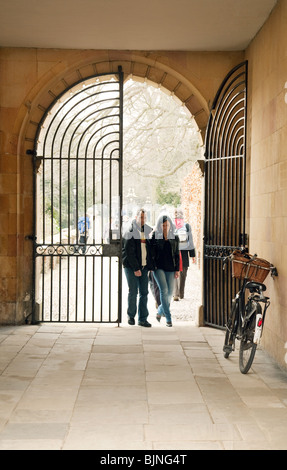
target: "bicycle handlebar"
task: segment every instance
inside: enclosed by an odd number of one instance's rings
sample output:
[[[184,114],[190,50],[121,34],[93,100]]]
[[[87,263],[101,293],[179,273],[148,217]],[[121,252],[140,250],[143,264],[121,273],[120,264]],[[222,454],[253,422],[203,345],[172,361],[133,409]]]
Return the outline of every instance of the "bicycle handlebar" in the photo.
[[[274,266],[273,265],[270,269],[272,278],[273,277],[277,277],[278,275],[278,271],[276,267]]]
[[[278,276],[278,272],[276,267],[272,265],[271,265],[269,269],[270,269],[270,273],[272,278],[276,277]],[[233,257],[233,253],[231,253],[231,254],[224,258],[223,261],[223,270],[225,270],[225,268],[227,261],[232,261]],[[238,249],[236,250],[241,251],[242,254],[248,253],[248,251],[247,249],[243,247],[236,248]],[[252,256],[246,256],[246,259],[247,257],[249,261],[252,261],[258,257],[257,253]]]

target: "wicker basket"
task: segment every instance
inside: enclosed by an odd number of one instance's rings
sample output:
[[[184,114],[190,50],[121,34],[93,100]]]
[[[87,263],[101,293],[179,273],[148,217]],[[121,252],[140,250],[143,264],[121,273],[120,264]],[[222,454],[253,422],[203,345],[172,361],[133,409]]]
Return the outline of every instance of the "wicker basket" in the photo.
[[[258,258],[252,259],[252,256],[248,254],[243,255],[241,252],[236,250],[233,254],[232,261],[232,276],[236,278],[241,280],[245,279],[256,282],[263,283],[267,276],[270,271],[272,264],[267,261],[263,259]]]

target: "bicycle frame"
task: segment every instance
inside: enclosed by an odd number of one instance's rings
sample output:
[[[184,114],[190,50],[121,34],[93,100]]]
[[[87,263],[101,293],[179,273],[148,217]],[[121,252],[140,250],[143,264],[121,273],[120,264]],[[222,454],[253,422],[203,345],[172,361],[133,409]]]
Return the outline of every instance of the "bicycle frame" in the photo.
[[[270,305],[269,297],[266,297],[263,293],[262,289],[260,289],[260,285],[258,285],[259,293],[257,296],[258,292],[253,293],[249,296],[248,301],[254,302],[256,306],[256,307],[261,304],[265,304],[263,310],[260,306],[262,312],[258,314],[257,307],[250,317],[251,319],[255,312],[257,313],[256,324],[255,332],[253,340],[254,344],[259,344],[263,331],[264,324],[267,310]]]
[[[235,350],[235,343],[236,339],[240,341],[239,354],[239,364],[240,370],[244,375],[248,372],[253,362],[257,347],[261,338],[267,310],[270,304],[269,298],[262,293],[266,291],[266,286],[256,278],[266,278],[261,274],[257,276],[256,272],[250,276],[251,280],[246,277],[250,274],[248,269],[245,278],[241,277],[243,270],[238,274],[238,269],[234,272],[234,276],[244,281],[232,302],[231,312],[227,321],[224,345],[223,349],[225,358],[228,358],[231,352]],[[269,268],[272,277],[278,276],[277,269],[271,264]],[[257,255],[252,256],[248,255],[249,262],[255,259]],[[226,258],[224,262],[232,259],[233,254]],[[238,256],[237,263],[245,264]],[[264,303],[264,308],[260,305]],[[249,291],[248,296],[245,294]],[[261,269],[265,269],[264,265]],[[252,277],[256,279],[252,281]]]
[[[236,320],[238,322],[236,332],[236,338],[239,339],[241,338],[242,330],[242,326],[244,325],[245,315],[245,302],[246,288],[247,280],[244,280],[242,285],[240,289],[237,293],[234,300],[237,301],[238,305],[238,309],[237,313],[238,317]]]
[[[253,316],[258,314],[258,304],[261,302],[265,304],[263,311],[260,315],[260,324],[256,323],[257,328],[261,330],[256,344],[259,343],[262,334],[265,317],[267,309],[270,305],[269,298],[264,296],[263,293],[264,285],[257,283],[253,283],[251,287],[248,286],[249,280],[244,280],[240,289],[232,301],[237,305],[233,305],[232,309],[235,313],[233,324],[229,328],[227,323],[226,328],[228,329],[233,340],[233,346],[236,339],[240,341],[245,327],[246,327],[247,323],[251,321]],[[253,307],[247,312],[246,306],[250,307],[250,303],[254,303]],[[250,293],[246,300],[246,292],[248,289]],[[260,313],[262,310],[260,306]]]

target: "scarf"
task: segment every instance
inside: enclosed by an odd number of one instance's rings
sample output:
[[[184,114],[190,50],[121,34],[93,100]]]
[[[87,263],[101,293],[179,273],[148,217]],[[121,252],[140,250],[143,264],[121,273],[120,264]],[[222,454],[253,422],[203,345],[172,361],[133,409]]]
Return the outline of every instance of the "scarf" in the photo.
[[[176,218],[175,221],[176,230],[177,229],[182,228],[184,225],[184,219],[180,218]]]

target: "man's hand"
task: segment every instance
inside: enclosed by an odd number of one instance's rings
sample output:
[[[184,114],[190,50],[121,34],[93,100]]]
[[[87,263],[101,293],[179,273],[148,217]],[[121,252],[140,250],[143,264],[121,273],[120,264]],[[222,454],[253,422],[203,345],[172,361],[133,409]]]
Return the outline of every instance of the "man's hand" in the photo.
[[[179,278],[180,274],[179,270],[178,272],[177,270],[174,275],[175,279]]]
[[[142,275],[142,274],[141,270],[137,270],[139,271],[135,271],[134,273],[136,277],[141,277]]]

